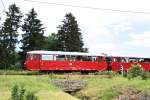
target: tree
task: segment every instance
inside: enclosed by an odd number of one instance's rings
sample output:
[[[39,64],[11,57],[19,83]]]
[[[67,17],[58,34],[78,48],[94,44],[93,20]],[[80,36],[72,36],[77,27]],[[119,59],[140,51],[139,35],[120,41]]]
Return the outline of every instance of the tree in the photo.
[[[24,53],[24,55],[27,51],[34,50],[44,49],[45,47],[45,37],[43,36],[44,32],[43,24],[41,24],[41,21],[37,18],[37,14],[34,9],[33,7],[30,12],[27,15],[26,13],[26,18],[24,20],[24,24],[22,25],[22,29],[24,32],[23,36],[22,34],[23,39],[21,41],[23,44],[23,46],[21,47]]]
[[[58,38],[60,50],[67,51],[79,51],[77,52],[83,51],[83,44],[84,46],[82,39],[82,33],[80,32],[80,28],[78,26],[77,22],[75,18],[72,14],[73,13],[69,13],[65,15],[65,18],[62,22],[64,23],[58,27]]]
[[[19,7],[18,7],[14,4],[13,4],[9,6],[9,10],[10,11],[6,12],[6,18],[2,26],[0,34],[0,54],[2,58],[1,63],[3,63],[3,65],[7,65],[7,67],[10,66],[10,65],[15,63],[15,56],[16,52],[15,54],[16,43],[18,43],[18,38],[17,40],[18,34],[18,29],[20,26],[21,19],[22,15],[20,11]]]
[[[47,49],[51,51],[55,51],[59,50],[58,44],[59,44],[58,38],[57,34],[53,33],[46,38],[47,44]]]
[[[3,40],[5,41],[4,45],[5,43],[5,47],[9,49],[9,51],[11,54],[15,52],[16,43],[18,42],[18,38],[17,40],[18,34],[18,29],[20,26],[21,19],[22,15],[20,11],[19,7],[18,7],[14,4],[13,4],[9,6],[9,11],[7,12],[6,13],[7,16],[5,17],[7,17],[4,23],[3,32]]]

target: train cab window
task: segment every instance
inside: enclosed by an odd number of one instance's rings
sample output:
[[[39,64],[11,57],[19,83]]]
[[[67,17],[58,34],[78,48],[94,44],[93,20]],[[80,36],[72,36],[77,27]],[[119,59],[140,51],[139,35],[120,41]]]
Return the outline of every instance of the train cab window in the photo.
[[[27,60],[31,59],[30,58],[30,54],[27,54],[26,57]]]
[[[42,60],[53,60],[53,55],[42,55]]]
[[[34,56],[33,58],[33,54],[27,54],[26,57],[27,60],[33,60]]]
[[[39,55],[38,54],[34,54],[33,57],[34,60],[39,60]]]

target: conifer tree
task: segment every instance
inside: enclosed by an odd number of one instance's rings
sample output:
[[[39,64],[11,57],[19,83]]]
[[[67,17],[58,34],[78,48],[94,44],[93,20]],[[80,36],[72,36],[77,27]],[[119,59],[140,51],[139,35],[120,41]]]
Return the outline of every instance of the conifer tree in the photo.
[[[22,15],[20,11],[19,7],[18,7],[14,4],[13,4],[9,6],[9,10],[10,11],[6,12],[6,18],[2,26],[1,25],[0,40],[0,54],[2,59],[1,60],[0,58],[1,62],[0,61],[1,65],[9,67],[14,64],[16,59],[15,60],[15,56],[16,52],[15,51],[16,45],[18,41],[17,36],[18,38],[18,29],[20,26],[21,19]]]
[[[65,18],[62,22],[64,23],[58,27],[58,38],[60,50],[67,51],[74,51],[79,52],[83,51],[83,44],[84,46],[82,39],[82,33],[80,32],[80,28],[78,26],[77,22],[75,18],[72,14],[73,13],[69,13],[65,15]]]
[[[3,26],[3,31],[2,29],[3,37],[2,35],[3,39],[3,42],[5,43],[3,43],[5,48],[9,49],[9,53],[12,54],[15,52],[16,44],[18,41],[17,36],[18,38],[18,29],[20,26],[21,19],[22,15],[20,11],[19,7],[16,6],[16,4],[13,4],[9,6],[9,10],[10,11],[6,12],[7,17],[6,15],[6,19]]]
[[[45,45],[45,37],[43,36],[44,32],[44,28],[42,23],[41,25],[41,21],[37,18],[37,14],[34,9],[33,7],[30,12],[27,15],[26,13],[26,18],[24,20],[24,24],[22,25],[22,29],[24,32],[23,36],[22,34],[23,39],[20,41],[23,43],[22,50],[23,48],[23,53],[24,55],[27,51],[34,50],[44,49]]]

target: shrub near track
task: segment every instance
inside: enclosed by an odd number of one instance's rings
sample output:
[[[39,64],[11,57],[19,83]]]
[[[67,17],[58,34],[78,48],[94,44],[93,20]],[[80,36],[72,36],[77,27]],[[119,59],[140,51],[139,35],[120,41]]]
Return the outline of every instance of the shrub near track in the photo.
[[[144,80],[148,78],[150,78],[150,73],[143,70],[143,68],[138,64],[134,64],[134,66],[133,64],[129,70],[128,69],[127,75],[128,79],[131,79],[136,77],[140,77]]]

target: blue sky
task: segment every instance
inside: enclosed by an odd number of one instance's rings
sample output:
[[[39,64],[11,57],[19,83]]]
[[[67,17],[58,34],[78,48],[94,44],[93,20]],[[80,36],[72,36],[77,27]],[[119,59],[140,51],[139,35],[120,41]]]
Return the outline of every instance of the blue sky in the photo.
[[[22,0],[3,0],[6,9],[7,11],[8,6],[13,3],[15,2],[21,9],[22,13],[28,13],[29,10],[33,7],[34,7],[38,14],[38,19],[39,17],[46,28],[45,36],[49,35],[53,32],[57,33],[57,26],[62,24],[62,20],[64,19],[64,15],[69,12],[73,13],[77,20],[82,33],[83,33],[83,38],[85,46],[86,47],[88,47],[90,52],[94,52],[101,53],[99,52],[110,54],[108,55],[135,56],[150,57],[150,14],[144,14],[128,13],[118,12],[108,11],[98,10],[88,9],[78,8],[59,6],[47,4],[43,4],[30,2]],[[72,5],[84,6],[88,6],[100,8],[104,8],[118,10],[126,10],[142,12],[150,12],[150,5],[149,7],[150,1],[148,0],[60,0],[36,0],[39,1],[44,1],[52,3],[60,3]],[[2,22],[5,18],[5,14],[4,13],[0,15],[2,18]],[[2,11],[3,7],[1,3],[0,6],[0,11]],[[20,30],[18,34],[22,34]]]

